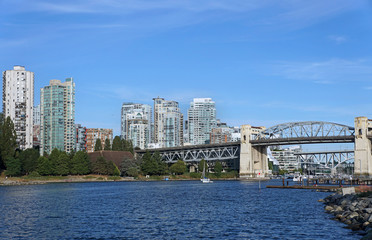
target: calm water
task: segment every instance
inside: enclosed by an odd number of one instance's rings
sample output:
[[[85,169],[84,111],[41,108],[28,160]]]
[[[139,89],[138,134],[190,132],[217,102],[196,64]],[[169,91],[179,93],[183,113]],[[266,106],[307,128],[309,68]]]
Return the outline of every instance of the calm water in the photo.
[[[262,191],[258,190],[258,183],[238,181],[216,181],[212,184],[203,184],[198,181],[176,182],[121,182],[99,183],[71,183],[25,186],[16,186],[0,187],[0,239],[193,239],[204,238],[227,239],[358,239],[362,238],[350,230],[343,228],[343,224],[332,220],[323,210],[323,204],[316,201],[330,194],[303,190],[267,189],[263,187],[274,182],[262,183]]]

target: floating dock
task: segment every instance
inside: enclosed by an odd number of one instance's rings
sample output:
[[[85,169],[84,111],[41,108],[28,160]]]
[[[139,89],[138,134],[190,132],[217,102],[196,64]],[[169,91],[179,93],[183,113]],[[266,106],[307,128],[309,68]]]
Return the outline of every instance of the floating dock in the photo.
[[[265,187],[268,188],[272,188],[289,189],[307,189],[324,190],[334,190],[342,188],[343,187],[337,186],[311,186],[293,185],[288,186],[274,185],[269,185]]]

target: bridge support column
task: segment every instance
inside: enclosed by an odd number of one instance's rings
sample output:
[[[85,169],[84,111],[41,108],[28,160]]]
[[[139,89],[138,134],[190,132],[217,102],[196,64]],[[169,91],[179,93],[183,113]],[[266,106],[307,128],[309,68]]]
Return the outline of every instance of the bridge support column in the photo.
[[[240,159],[240,163],[239,174],[241,178],[248,178],[265,177],[268,173],[267,150],[266,146],[253,147],[250,142],[251,136],[257,134],[265,128],[263,127],[253,127],[249,125],[242,125],[241,128],[241,136]]]
[[[372,176],[372,152],[371,141],[369,138],[372,134],[372,121],[366,117],[355,117],[355,133],[354,166],[354,175],[363,175]]]

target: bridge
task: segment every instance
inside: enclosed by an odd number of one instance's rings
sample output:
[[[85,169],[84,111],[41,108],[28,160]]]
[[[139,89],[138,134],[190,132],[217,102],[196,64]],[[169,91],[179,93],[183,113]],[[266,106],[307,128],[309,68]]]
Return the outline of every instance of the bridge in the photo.
[[[315,165],[321,166],[324,168],[330,170],[332,174],[336,174],[338,167],[350,166],[351,163],[354,162],[354,150],[341,150],[337,151],[325,151],[307,152],[303,152],[293,153],[297,158],[298,162],[303,166],[310,170]]]
[[[354,143],[354,154],[350,153],[344,153],[330,152],[301,154],[298,158],[303,158],[307,155],[307,161],[312,158],[318,161],[326,164],[326,167],[333,163],[333,168],[347,161],[351,161],[354,156],[354,174],[372,175],[372,150],[371,146],[372,132],[372,120],[365,117],[356,117],[354,123],[354,127],[344,125],[330,122],[312,121],[287,123],[274,126],[267,129],[264,127],[253,127],[250,125],[245,125],[241,126],[241,141],[221,144],[213,144],[186,146],[170,148],[151,149],[135,151],[137,154],[142,155],[147,151],[153,152],[157,151],[161,154],[163,159],[168,162],[174,162],[180,159],[190,163],[196,163],[203,159],[213,164],[217,159],[222,161],[230,168],[239,170],[240,177],[245,177],[250,178],[260,176],[260,177],[268,175],[267,146],[302,144],[335,143]]]
[[[168,148],[162,148],[142,150],[137,150],[136,153],[140,155],[144,155],[149,150],[152,154],[156,151],[160,153],[162,157],[162,159],[168,163],[172,163],[176,162],[181,159],[189,164],[193,164],[196,166],[198,162],[203,159],[212,164],[212,166],[216,160],[220,161],[224,163],[224,167],[227,167],[234,170],[239,170],[240,146],[240,142],[229,142],[231,143],[213,144],[195,145],[174,147]]]

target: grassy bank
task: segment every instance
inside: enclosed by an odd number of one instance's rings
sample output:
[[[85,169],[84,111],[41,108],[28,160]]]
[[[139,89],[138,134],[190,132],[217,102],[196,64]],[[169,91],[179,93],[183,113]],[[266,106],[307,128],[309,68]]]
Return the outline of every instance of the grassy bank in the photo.
[[[152,176],[148,177],[140,175],[136,178],[114,176],[100,175],[90,175],[68,176],[31,176],[31,175],[19,177],[5,177],[4,175],[0,176],[0,185],[16,185],[39,184],[51,183],[68,182],[90,182],[113,181],[160,181],[165,179],[166,177],[170,180],[199,180],[201,177],[201,173],[184,173],[186,174],[178,175]],[[218,175],[211,173],[206,176],[214,180],[236,179],[238,176],[237,172],[226,172]]]

